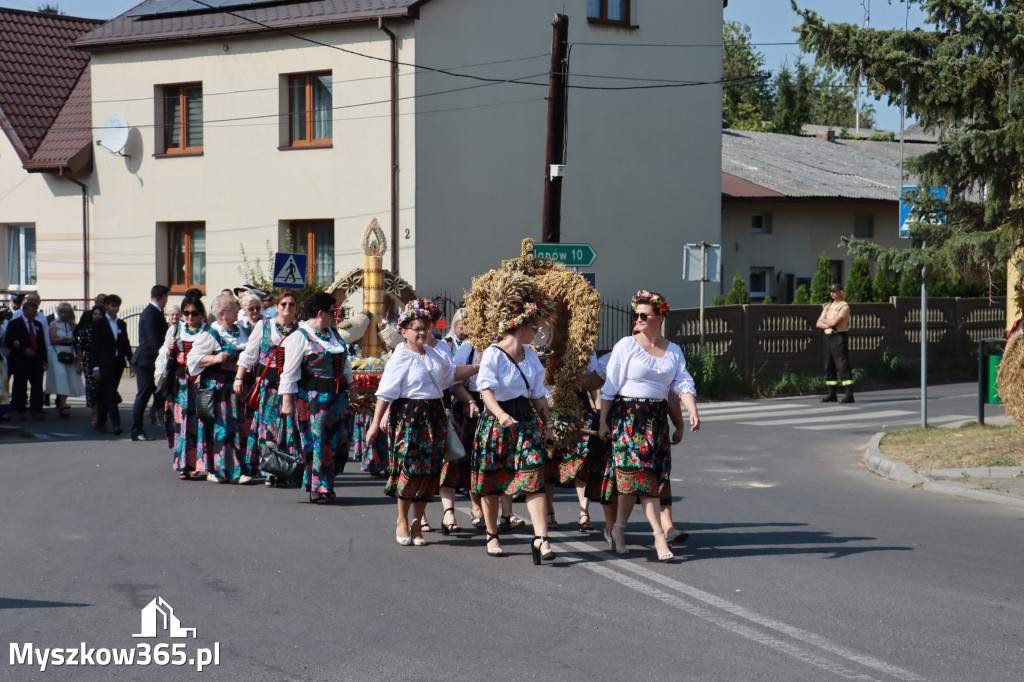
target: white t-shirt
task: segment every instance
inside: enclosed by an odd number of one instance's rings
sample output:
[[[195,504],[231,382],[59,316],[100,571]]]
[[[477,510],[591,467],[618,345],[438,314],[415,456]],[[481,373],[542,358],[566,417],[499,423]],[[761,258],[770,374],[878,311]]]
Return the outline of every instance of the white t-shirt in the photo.
[[[421,356],[403,345],[393,351],[392,356],[385,365],[376,394],[377,398],[391,403],[400,398],[413,399],[437,399],[442,397],[444,389],[453,384],[455,368],[446,345],[443,349],[425,346],[425,354]]]
[[[298,389],[297,384],[301,377],[303,360],[313,350],[305,335],[299,332],[304,329],[309,334],[310,338],[332,355],[344,352],[348,349],[336,331],[332,327],[329,339],[325,340],[319,337],[316,332],[304,321],[299,323],[299,328],[285,339],[283,345],[285,356],[279,387],[279,394],[296,394]],[[350,383],[352,379],[351,358],[346,356],[344,368],[344,375]]]
[[[199,334],[188,354],[186,360],[190,375],[195,376],[201,374],[206,368],[199,368],[198,363],[204,356],[221,352],[222,348],[211,333]],[[232,338],[231,333],[218,321],[209,326],[222,338]],[[248,340],[248,336],[245,330],[239,327],[239,334],[235,346],[244,347]]]
[[[474,353],[472,343],[467,341],[462,343],[454,355],[453,361],[456,367],[465,365],[469,365],[479,361],[481,357],[481,353]],[[461,382],[467,390],[474,392],[478,392],[477,383],[477,376],[474,374]]]
[[[476,383],[479,390],[491,389],[496,400],[504,401],[519,397],[538,398],[544,397],[549,389],[544,383],[545,370],[536,352],[530,347],[525,347],[525,360],[518,365],[523,374],[503,351],[496,345],[491,345],[483,352]],[[524,374],[529,383],[529,389],[523,379]]]
[[[617,396],[627,398],[667,399],[670,391],[680,396],[686,393],[696,394],[693,380],[686,368],[686,362],[681,348],[676,344],[670,342],[665,355],[659,358],[648,353],[633,336],[629,336],[618,341],[609,356],[606,373],[606,380],[601,392],[604,399],[612,399]]]

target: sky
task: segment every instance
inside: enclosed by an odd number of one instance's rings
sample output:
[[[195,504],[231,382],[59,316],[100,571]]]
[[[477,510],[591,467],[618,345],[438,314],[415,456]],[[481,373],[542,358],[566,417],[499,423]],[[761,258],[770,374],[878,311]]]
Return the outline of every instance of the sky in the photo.
[[[798,18],[791,8],[789,0],[730,0],[724,11],[724,19],[746,23],[750,27],[754,43],[795,43],[796,35],[792,29],[798,22]],[[856,23],[863,26],[868,16],[872,28],[887,29],[902,27],[907,19],[907,5],[904,0],[797,0],[799,7],[812,9],[824,17],[826,21]],[[71,16],[105,19],[113,18],[134,6],[141,0],[0,0],[0,5],[19,9],[34,10],[48,1],[57,5]],[[764,55],[766,68],[774,74],[785,60],[793,64],[800,55],[799,47],[794,44],[782,45],[758,45],[757,49]],[[900,126],[899,107],[889,107],[884,102],[872,102],[876,112],[876,128],[898,131]],[[921,27],[925,19],[918,3],[910,6],[909,28]],[[810,56],[805,56],[805,61],[811,61]]]

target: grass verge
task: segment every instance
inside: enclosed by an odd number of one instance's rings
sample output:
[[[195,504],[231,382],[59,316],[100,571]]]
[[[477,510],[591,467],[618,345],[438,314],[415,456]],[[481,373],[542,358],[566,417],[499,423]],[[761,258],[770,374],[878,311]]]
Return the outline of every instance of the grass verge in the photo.
[[[1024,466],[1024,429],[1017,425],[999,426],[980,426],[973,422],[957,429],[939,428],[915,428],[887,433],[881,440],[880,449],[888,457],[902,461],[916,471],[934,469],[1000,466]]]

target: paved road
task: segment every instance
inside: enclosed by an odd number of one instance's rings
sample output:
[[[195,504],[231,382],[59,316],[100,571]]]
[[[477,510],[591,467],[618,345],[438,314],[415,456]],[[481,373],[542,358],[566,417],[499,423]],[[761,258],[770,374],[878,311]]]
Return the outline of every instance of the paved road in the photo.
[[[674,564],[655,563],[648,529],[637,511],[629,526],[630,556],[617,558],[604,551],[599,534],[583,538],[569,525],[577,506],[570,490],[558,494],[557,562],[537,569],[530,563],[527,533],[506,538],[507,559],[489,558],[480,533],[430,534],[427,548],[401,547],[393,541],[394,507],[377,480],[352,470],[340,478],[341,505],[323,508],[303,503],[300,492],[176,480],[165,444],[93,438],[77,419],[45,424],[59,435],[46,442],[0,444],[0,539],[0,632],[10,646],[101,648],[184,642],[188,653],[219,643],[220,665],[205,669],[203,677],[234,680],[320,679],[393,680],[415,679],[958,680],[1019,680],[1024,638],[1024,588],[1019,578],[1024,528],[1020,511],[906,488],[870,475],[856,462],[861,449],[881,424],[917,419],[914,390],[861,393],[853,411],[804,399],[704,406],[705,428],[675,450],[676,514],[693,535]],[[11,666],[8,654],[0,669],[2,679],[183,677],[182,668],[149,666],[127,669]],[[143,640],[140,611],[160,595],[184,627],[197,628],[197,638]],[[930,409],[936,421],[973,414],[976,399],[969,384],[932,388]],[[822,430],[823,407],[848,418]],[[467,504],[460,499],[460,521],[468,522]]]

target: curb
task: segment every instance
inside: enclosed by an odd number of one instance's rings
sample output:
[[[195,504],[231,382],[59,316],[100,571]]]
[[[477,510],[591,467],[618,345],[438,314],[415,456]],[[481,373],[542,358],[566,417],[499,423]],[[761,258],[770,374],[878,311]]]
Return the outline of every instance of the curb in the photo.
[[[1024,498],[1013,495],[991,491],[968,488],[961,485],[932,480],[915,472],[907,465],[901,461],[890,458],[881,453],[878,445],[886,432],[877,432],[867,445],[861,460],[867,469],[877,475],[913,487],[919,487],[932,492],[999,504],[1009,507],[1024,510]]]

